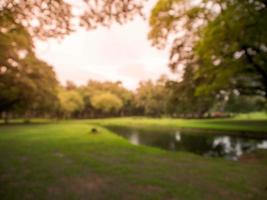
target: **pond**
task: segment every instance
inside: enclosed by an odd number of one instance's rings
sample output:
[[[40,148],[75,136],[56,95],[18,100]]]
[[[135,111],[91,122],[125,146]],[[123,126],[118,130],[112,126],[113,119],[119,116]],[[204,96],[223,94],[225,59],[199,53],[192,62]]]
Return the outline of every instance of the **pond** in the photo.
[[[203,130],[173,129],[158,128],[156,129],[149,129],[118,127],[107,127],[115,133],[127,139],[131,143],[135,145],[144,145],[156,147],[167,150],[172,151],[186,151],[205,156],[216,157],[221,157],[232,160],[237,160],[241,156],[256,149],[267,149],[267,136],[260,136],[255,137],[255,135],[243,133],[227,134],[223,133],[209,132]]]

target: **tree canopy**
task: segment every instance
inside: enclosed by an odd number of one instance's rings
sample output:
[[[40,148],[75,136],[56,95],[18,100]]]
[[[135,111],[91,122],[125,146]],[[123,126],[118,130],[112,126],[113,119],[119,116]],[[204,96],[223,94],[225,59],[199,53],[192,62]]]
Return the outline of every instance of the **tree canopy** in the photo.
[[[37,58],[33,50],[33,42],[31,37],[25,28],[21,24],[17,24],[11,14],[0,12],[0,20],[1,24],[0,35],[0,89],[0,111],[5,111],[13,109],[25,110],[38,109],[44,110],[44,106],[48,110],[53,107],[53,102],[56,102],[56,90],[58,82],[57,81],[56,76],[51,66]]]
[[[267,96],[267,35],[266,31],[267,21],[266,0],[255,0],[251,1],[245,0],[203,0],[199,1],[171,0],[159,0],[152,12],[150,19],[150,29],[149,37],[153,44],[159,47],[164,47],[171,40],[172,44],[169,65],[172,69],[179,69],[192,68],[193,72],[192,77],[197,85],[194,91],[195,95],[211,94],[216,91],[223,90],[237,90],[242,94],[263,95]]]
[[[94,108],[98,110],[103,112],[104,113],[115,113],[119,111],[122,108],[123,104],[122,100],[117,96],[116,95],[109,92],[105,92],[105,93],[94,95],[91,100],[91,102]]]
[[[60,108],[59,108],[61,113],[62,112],[64,117],[70,117],[73,113],[78,112],[84,108],[84,102],[82,96],[77,91],[73,90],[66,90],[62,88],[61,88],[59,92]]]
[[[0,13],[10,13],[14,18],[17,23],[23,25],[31,35],[39,38],[40,39],[45,39],[51,37],[61,37],[69,33],[77,28],[77,26],[82,26],[90,29],[94,29],[100,25],[104,26],[108,26],[113,22],[124,23],[132,19],[134,15],[142,14],[142,7],[145,0],[72,0],[19,0],[21,1],[13,0],[2,0],[0,4]]]

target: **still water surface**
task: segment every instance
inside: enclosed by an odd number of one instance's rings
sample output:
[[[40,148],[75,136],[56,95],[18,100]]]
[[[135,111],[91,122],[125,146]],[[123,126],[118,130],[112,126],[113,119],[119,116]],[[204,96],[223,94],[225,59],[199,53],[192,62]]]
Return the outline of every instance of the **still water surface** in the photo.
[[[152,129],[136,129],[121,127],[107,127],[115,133],[125,138],[135,145],[146,145],[161,148],[166,150],[175,151],[186,151],[205,156],[216,157],[223,157],[227,159],[233,160],[237,160],[241,156],[256,149],[267,149],[267,136],[263,137],[256,136],[249,136],[243,133],[230,134],[214,133],[208,133],[204,131],[177,130],[169,129],[158,128],[154,130]]]

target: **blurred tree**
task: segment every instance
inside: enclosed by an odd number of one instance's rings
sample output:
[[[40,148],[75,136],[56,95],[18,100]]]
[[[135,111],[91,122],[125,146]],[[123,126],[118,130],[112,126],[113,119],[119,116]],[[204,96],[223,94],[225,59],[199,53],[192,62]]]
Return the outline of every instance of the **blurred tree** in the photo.
[[[203,77],[201,85],[198,89],[199,93],[214,91],[223,88],[237,89],[241,94],[248,95],[262,95],[267,97],[267,29],[265,28],[267,25],[267,6],[266,1],[259,0],[251,1],[240,1],[237,0],[233,2],[226,1],[227,4],[223,7],[221,13],[204,28],[200,34],[201,38],[196,45],[196,53],[202,66],[198,71],[197,77]]]
[[[30,36],[23,26],[18,24],[14,24],[14,20],[11,15],[7,14],[3,14],[1,11],[0,16],[0,23],[1,25],[0,34],[0,83],[1,91],[0,96],[1,94],[0,100],[1,98],[0,105],[0,112],[11,108],[15,103],[19,101],[18,97],[20,97],[18,89],[12,87],[14,84],[15,79],[16,81],[16,76],[20,76],[19,72],[20,73],[24,73],[22,72],[21,67],[23,60],[28,54],[32,53],[32,48],[33,44]],[[9,89],[9,85],[11,86]]]
[[[63,116],[68,118],[72,116],[76,113],[79,112],[81,112],[84,107],[84,104],[82,96],[79,93],[79,92],[72,90],[71,91],[69,90],[62,89],[59,91],[60,109],[61,113],[63,113]]]
[[[167,100],[169,95],[169,91],[165,86],[167,81],[166,77],[163,76],[159,79],[155,82],[155,83],[151,81],[152,80],[140,82],[139,86],[136,91],[135,97],[135,101],[136,107],[138,107],[142,109],[144,113],[142,114],[153,116],[159,116],[165,113],[166,113],[167,105]]]
[[[123,105],[123,101],[117,96],[116,95],[109,92],[105,92],[93,96],[91,100],[92,106],[96,109],[101,111],[105,114],[115,114],[119,112]]]
[[[130,99],[131,97],[131,92],[122,86],[121,82],[114,82],[108,81],[102,82],[93,80],[89,80],[87,85],[85,89],[87,91],[89,95],[93,95],[93,94],[105,92],[107,91],[112,93],[116,95],[122,99],[124,101],[126,101]]]
[[[66,82],[66,87],[64,87],[68,90],[73,90],[77,89],[77,88],[76,84],[72,81],[67,80],[69,81]]]
[[[39,60],[33,55],[31,56],[27,56],[22,64],[23,68],[21,71],[20,75],[16,74],[15,81],[14,87],[18,87],[17,91],[21,92],[20,93],[20,101],[19,105],[26,111],[35,112],[39,114],[45,113],[44,114],[52,113],[58,105],[58,99],[57,94],[58,82],[56,78],[56,75],[52,67],[43,61]]]
[[[21,1],[13,0],[2,0],[0,4],[0,14],[9,12],[13,16],[17,23],[23,25],[31,35],[39,38],[40,39],[44,39],[52,37],[61,37],[69,33],[79,26],[83,26],[89,29],[95,28],[99,25],[108,26],[113,22],[123,23],[133,18],[134,15],[142,13],[142,5],[147,0],[74,0],[19,0]]]
[[[16,23],[12,15],[0,13],[0,22],[1,26],[0,33],[0,89],[0,112],[7,111],[15,111],[25,112],[25,110],[38,112],[47,110],[48,113],[49,107],[53,108],[53,106],[56,102],[56,88],[58,83],[56,79],[56,76],[51,66],[35,57],[33,50],[33,43],[31,37],[23,26]]]
[[[266,27],[267,25],[267,4],[265,0],[255,0],[251,1],[245,0],[216,0],[212,1],[208,0],[193,1],[179,0],[159,0],[152,12],[150,19],[150,29],[149,37],[154,45],[159,47],[163,47],[168,43],[169,39],[173,38],[169,66],[175,70],[189,67],[193,69],[193,74],[192,78],[196,80],[197,85],[193,92],[197,95],[206,94],[212,95],[213,91],[223,90],[229,90],[237,89],[241,94],[252,95],[264,95],[267,97],[267,31]]]
[[[195,79],[192,79],[193,75],[193,73],[192,68],[188,67],[187,66],[184,73],[183,80],[178,82],[174,81],[169,81],[167,85],[168,90],[169,90],[168,109],[168,113],[169,113],[174,116],[187,117],[203,117],[206,113],[210,112],[209,111],[216,99],[216,93],[213,93],[213,95],[204,95],[206,94],[199,95],[195,95],[195,90],[198,84]]]
[[[51,66],[48,65],[44,62],[39,60],[32,55],[25,58],[19,63],[23,65],[23,69],[18,66],[14,68],[5,68],[5,72],[2,72],[0,76],[0,91],[1,89],[0,98],[0,112],[6,111],[29,112],[48,113],[55,108],[57,101],[57,87],[58,83],[54,72]]]
[[[99,114],[94,108],[92,105],[92,97],[107,92],[115,95],[121,99],[123,104],[123,105],[121,109],[121,113],[122,115],[126,114],[130,114],[132,111],[133,96],[132,92],[128,90],[122,86],[121,82],[109,82],[111,81],[102,82],[93,80],[89,80],[87,85],[82,87],[81,88],[81,93],[84,99],[85,105],[85,115],[89,114],[91,116],[95,114]]]
[[[246,113],[250,112],[261,111],[265,109],[266,103],[264,97],[260,96],[252,96],[254,97],[248,96],[241,95],[243,96],[233,93],[231,93],[227,102],[225,105],[225,110],[226,112],[237,113]]]

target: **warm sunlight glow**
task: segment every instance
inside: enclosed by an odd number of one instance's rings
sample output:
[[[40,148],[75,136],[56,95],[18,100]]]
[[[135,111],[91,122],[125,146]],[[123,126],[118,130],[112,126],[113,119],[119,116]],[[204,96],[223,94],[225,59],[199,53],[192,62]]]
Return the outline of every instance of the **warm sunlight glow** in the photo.
[[[150,79],[156,80],[163,74],[168,74],[172,79],[177,79],[177,74],[172,74],[168,67],[169,49],[159,50],[152,46],[146,37],[149,29],[148,21],[136,16],[134,20],[124,25],[113,24],[110,28],[105,28],[101,27],[96,30],[87,31],[81,27],[76,32],[66,37],[62,40],[50,39],[47,41],[36,41],[36,51],[38,56],[42,59],[46,61],[54,67],[60,81],[63,85],[68,79],[80,85],[87,83],[88,79],[100,80],[102,81],[106,80],[115,81],[120,80],[128,89],[135,89],[138,85],[138,81]],[[155,1],[151,0],[146,12],[149,13],[151,7]]]

